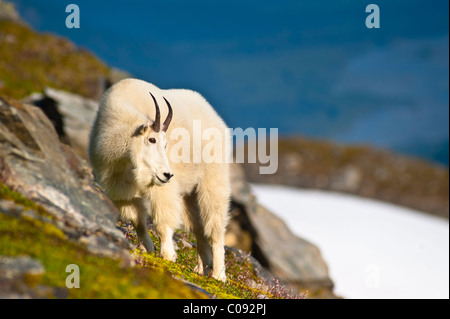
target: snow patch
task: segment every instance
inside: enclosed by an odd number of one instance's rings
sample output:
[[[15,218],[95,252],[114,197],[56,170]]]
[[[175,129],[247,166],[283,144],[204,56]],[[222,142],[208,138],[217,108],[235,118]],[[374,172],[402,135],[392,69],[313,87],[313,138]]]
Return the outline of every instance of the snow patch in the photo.
[[[377,201],[342,194],[311,190],[303,190],[280,186],[252,185],[259,202],[284,220],[294,233],[316,244],[320,249],[330,268],[330,275],[336,286],[335,293],[347,298],[449,298],[449,224],[448,220],[428,215],[417,211]]]

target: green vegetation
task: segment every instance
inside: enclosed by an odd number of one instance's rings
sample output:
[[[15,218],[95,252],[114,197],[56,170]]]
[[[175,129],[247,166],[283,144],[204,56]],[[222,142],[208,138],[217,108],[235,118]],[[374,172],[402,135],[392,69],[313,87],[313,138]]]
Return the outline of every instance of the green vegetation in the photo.
[[[9,96],[20,100],[33,92],[40,92],[47,86],[72,92],[86,97],[97,98],[100,93],[99,88],[102,79],[107,78],[110,72],[109,68],[91,53],[86,50],[78,48],[71,42],[63,38],[50,34],[37,33],[24,25],[9,21],[0,21],[0,94]]]
[[[45,269],[45,273],[40,281],[41,284],[53,287],[65,287],[65,280],[68,275],[65,271],[67,264],[77,264],[80,268],[80,289],[69,289],[69,298],[201,298],[202,296],[165,274],[154,270],[130,268],[121,266],[120,261],[102,257],[94,256],[78,245],[66,240],[63,233],[48,223],[43,227],[43,223],[32,219],[20,219],[0,214],[0,254],[7,256],[19,256],[26,255],[41,261]]]
[[[303,295],[293,296],[289,295],[287,291],[278,286],[267,287],[266,291],[250,287],[253,286],[259,286],[262,284],[261,279],[257,277],[254,267],[248,259],[236,256],[234,252],[230,251],[226,255],[227,279],[226,283],[220,282],[209,276],[201,276],[194,271],[197,261],[196,250],[190,243],[196,242],[192,236],[182,231],[178,231],[176,234],[178,248],[177,253],[177,262],[173,263],[162,259],[158,253],[147,253],[135,248],[132,253],[137,263],[143,267],[166,271],[170,273],[174,276],[188,281],[197,285],[215,297],[228,299],[235,298],[247,299],[264,298],[285,298],[289,297],[298,298],[303,298]],[[127,236],[132,243],[137,244],[137,239],[136,235],[129,225],[123,225],[122,227],[128,228]],[[150,234],[156,246],[156,250],[159,251],[159,240],[150,226]]]
[[[304,296],[290,296],[285,288],[277,284],[271,286],[261,282],[249,260],[232,252],[227,253],[226,260],[228,280],[225,284],[208,276],[201,276],[193,271],[197,261],[196,250],[192,245],[195,240],[186,233],[178,232],[178,260],[174,263],[163,260],[158,254],[144,253],[136,248],[131,253],[136,261],[137,267],[126,267],[121,261],[95,255],[86,250],[82,245],[69,240],[63,232],[53,225],[54,217],[45,209],[0,182],[0,200],[7,200],[15,203],[19,208],[30,212],[17,217],[11,216],[0,210],[0,256],[29,256],[40,261],[45,269],[45,273],[32,284],[65,289],[65,280],[69,274],[64,271],[69,264],[78,264],[81,273],[79,289],[67,289],[68,298],[203,298],[207,295],[190,288],[176,277],[199,286],[214,297],[223,298],[283,298]],[[55,35],[35,32],[27,26],[16,22],[0,20],[0,94],[15,99],[21,99],[34,92],[40,92],[47,86],[67,91],[91,98],[98,98],[102,92],[101,82],[111,77],[113,71],[88,51],[78,48],[71,42]],[[135,234],[130,230],[127,237],[137,245]],[[154,243],[158,246],[160,240],[151,232]],[[254,288],[264,286],[267,291]]]
[[[9,216],[0,211],[0,256],[29,256],[42,262],[46,272],[37,282],[45,286],[65,288],[65,281],[68,275],[65,271],[67,264],[77,264],[80,269],[80,289],[68,289],[68,298],[203,298],[207,295],[190,288],[182,282],[171,277],[183,279],[197,285],[217,298],[281,298],[290,297],[286,291],[277,286],[272,287],[264,291],[250,287],[251,282],[255,285],[261,282],[248,259],[238,257],[232,252],[227,254],[227,282],[223,283],[208,276],[201,276],[193,271],[196,264],[196,249],[190,244],[194,241],[192,236],[180,231],[175,234],[178,242],[178,258],[176,263],[163,260],[158,254],[140,252],[137,248],[131,252],[136,261],[137,267],[124,266],[121,261],[94,255],[78,244],[68,240],[63,232],[53,225],[31,217],[23,213],[20,218]],[[23,210],[32,210],[40,216],[51,217],[43,208],[0,182],[0,199],[12,201],[23,207]],[[127,232],[127,237],[136,245],[137,239],[130,226],[121,225]],[[152,231],[150,232],[159,252],[159,241]],[[301,295],[292,297],[305,297]]]
[[[45,209],[38,205],[32,201],[26,198],[21,194],[12,190],[7,186],[5,185],[0,181],[0,199],[2,199],[12,201],[19,205],[24,206],[24,208],[32,210],[42,216],[51,217],[51,215],[46,212]]]
[[[120,261],[91,254],[81,246],[68,240],[63,232],[53,225],[22,215],[21,219],[5,215],[0,212],[0,255],[7,256],[29,256],[41,261],[45,269],[45,273],[39,281],[40,284],[52,287],[65,287],[65,281],[68,275],[65,271],[67,264],[77,264],[80,268],[80,289],[69,289],[69,298],[203,298],[203,295],[189,288],[183,283],[174,279],[169,275],[161,270],[138,267],[125,267]],[[23,205],[24,210],[36,210],[37,205],[0,183],[0,199],[14,200],[18,204]]]

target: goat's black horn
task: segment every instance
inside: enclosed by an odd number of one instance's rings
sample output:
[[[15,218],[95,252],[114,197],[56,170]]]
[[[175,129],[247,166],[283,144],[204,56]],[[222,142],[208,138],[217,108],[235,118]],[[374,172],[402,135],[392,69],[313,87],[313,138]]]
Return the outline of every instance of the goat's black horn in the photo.
[[[167,105],[169,110],[168,113],[167,117],[164,122],[162,127],[162,131],[166,132],[168,128],[170,123],[172,120],[173,113],[172,108],[170,104],[165,97],[163,97],[166,102]]]
[[[151,92],[149,92],[149,93],[153,99],[155,106],[156,111],[155,116],[155,120],[152,126],[152,127],[155,132],[159,132],[160,130],[160,110],[157,102],[155,98]],[[165,122],[164,123],[165,125]]]

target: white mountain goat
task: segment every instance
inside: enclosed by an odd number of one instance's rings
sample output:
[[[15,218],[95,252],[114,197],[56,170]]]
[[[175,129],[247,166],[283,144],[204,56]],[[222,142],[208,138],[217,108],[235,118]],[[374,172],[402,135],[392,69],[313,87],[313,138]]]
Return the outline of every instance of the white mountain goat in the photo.
[[[155,247],[148,233],[146,225],[147,215],[151,216],[161,243],[161,254],[164,259],[176,261],[176,254],[173,243],[173,233],[183,222],[187,230],[192,230],[196,238],[198,262],[195,271],[205,275],[212,270],[212,277],[226,281],[224,258],[224,234],[228,218],[229,200],[230,196],[229,165],[226,160],[205,163],[202,157],[212,150],[225,158],[230,147],[229,133],[225,124],[212,107],[200,94],[189,90],[162,90],[147,82],[135,79],[125,79],[113,85],[103,96],[91,131],[89,145],[89,158],[98,181],[120,211],[122,219],[132,221],[139,239],[148,251],[154,251]],[[207,145],[203,146],[192,138],[199,133],[206,133],[208,129],[221,134],[218,138],[216,133]],[[189,141],[179,139],[187,134],[191,137]],[[167,104],[167,112],[158,107],[162,104]],[[161,126],[160,120],[162,113],[166,118]],[[180,161],[179,151],[184,151]]]

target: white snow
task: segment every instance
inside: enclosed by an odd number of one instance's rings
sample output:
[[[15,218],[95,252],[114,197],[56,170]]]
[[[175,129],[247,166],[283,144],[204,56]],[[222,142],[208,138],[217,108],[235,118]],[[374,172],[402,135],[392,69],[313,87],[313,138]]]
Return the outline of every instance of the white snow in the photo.
[[[335,284],[335,292],[345,298],[449,298],[449,221],[412,210],[381,202],[348,195],[321,191],[303,190],[280,186],[252,185],[253,190],[259,202],[284,220],[293,232],[315,244],[320,248],[323,256],[329,265],[330,275]]]

